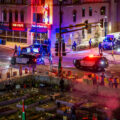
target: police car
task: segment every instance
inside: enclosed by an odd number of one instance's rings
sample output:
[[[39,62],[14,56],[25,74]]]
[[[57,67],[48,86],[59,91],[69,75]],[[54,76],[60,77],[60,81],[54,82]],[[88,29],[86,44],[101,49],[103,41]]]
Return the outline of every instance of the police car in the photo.
[[[13,56],[11,60],[11,64],[13,65],[18,64],[45,64],[43,59],[40,54],[22,54],[18,56]]]
[[[90,55],[90,56],[85,57],[81,59],[75,59],[73,62],[74,66],[79,69],[79,68],[92,69],[97,71],[101,71],[108,67],[108,61],[105,57],[99,56]]]

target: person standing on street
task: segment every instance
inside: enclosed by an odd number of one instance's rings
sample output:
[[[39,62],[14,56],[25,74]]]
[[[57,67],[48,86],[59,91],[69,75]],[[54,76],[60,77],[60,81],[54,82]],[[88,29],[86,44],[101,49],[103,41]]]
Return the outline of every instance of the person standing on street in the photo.
[[[16,53],[17,55],[17,45],[15,45],[13,57]]]
[[[102,45],[100,41],[98,46],[99,50],[99,55],[102,55]]]
[[[64,90],[64,81],[62,77],[60,81],[60,87],[62,93]]]
[[[104,73],[102,73],[101,78],[101,85],[104,86],[104,80],[105,76]]]
[[[89,47],[91,50],[91,47],[92,41],[90,37],[89,43]]]

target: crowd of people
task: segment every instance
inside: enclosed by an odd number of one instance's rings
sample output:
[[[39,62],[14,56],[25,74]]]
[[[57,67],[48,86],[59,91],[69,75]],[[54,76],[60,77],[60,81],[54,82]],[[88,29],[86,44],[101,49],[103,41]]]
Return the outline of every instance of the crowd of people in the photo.
[[[98,84],[102,86],[105,86],[106,84],[106,83],[110,86],[108,87],[114,88],[118,88],[118,86],[120,82],[119,78],[111,76],[110,78],[106,78],[105,74],[103,73],[102,72],[101,76],[98,77],[96,74],[93,74],[93,76],[91,76],[93,83],[93,85],[98,85]]]

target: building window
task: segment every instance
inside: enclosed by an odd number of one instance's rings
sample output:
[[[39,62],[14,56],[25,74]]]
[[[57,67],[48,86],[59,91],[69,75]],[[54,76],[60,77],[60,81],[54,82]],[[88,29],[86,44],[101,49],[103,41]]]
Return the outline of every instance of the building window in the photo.
[[[7,11],[5,9],[3,12],[3,21],[5,21],[6,23],[7,19]]]
[[[20,13],[20,18],[21,22],[24,22],[24,12],[22,10]]]
[[[43,23],[43,14],[39,13],[33,13],[33,22],[42,23]]]
[[[37,15],[37,23],[42,23],[43,21],[43,14],[39,13]]]
[[[100,13],[101,15],[105,15],[106,13],[106,7],[104,5],[102,8],[101,6]]]
[[[76,17],[77,11],[75,9],[73,12],[73,22],[76,22]]]
[[[72,0],[73,5],[74,4],[78,4],[79,2],[79,0]]]
[[[18,22],[18,11],[15,11],[15,22]]]
[[[45,4],[45,0],[41,0],[41,5],[44,5]]]
[[[10,9],[9,14],[9,22],[12,22],[12,11]]]
[[[85,8],[82,8],[82,17],[85,17]]]
[[[92,16],[92,9],[93,8],[89,7],[89,16]]]

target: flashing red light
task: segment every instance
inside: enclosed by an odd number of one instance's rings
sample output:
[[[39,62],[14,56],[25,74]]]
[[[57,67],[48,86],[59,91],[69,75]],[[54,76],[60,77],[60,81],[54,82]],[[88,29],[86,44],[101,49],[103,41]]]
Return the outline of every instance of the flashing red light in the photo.
[[[34,61],[35,62],[38,60],[35,58]]]
[[[94,57],[94,55],[90,54],[92,55],[89,55],[90,58]]]

